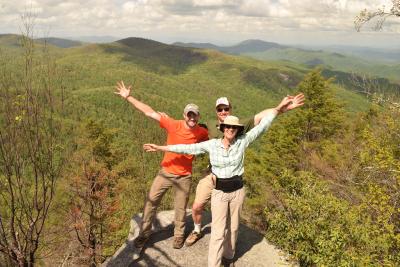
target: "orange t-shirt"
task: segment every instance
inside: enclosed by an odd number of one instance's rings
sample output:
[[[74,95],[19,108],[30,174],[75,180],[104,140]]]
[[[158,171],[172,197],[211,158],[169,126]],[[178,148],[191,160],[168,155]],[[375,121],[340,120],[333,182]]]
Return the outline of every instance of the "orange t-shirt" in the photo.
[[[204,128],[197,126],[191,129],[185,128],[185,120],[176,120],[163,116],[162,116],[160,120],[160,127],[165,128],[167,132],[167,145],[182,144],[191,144],[200,142],[208,140],[208,131]],[[195,156],[191,155],[179,154],[171,152],[165,152],[161,165],[166,172],[177,175],[188,175],[192,173],[192,162]]]

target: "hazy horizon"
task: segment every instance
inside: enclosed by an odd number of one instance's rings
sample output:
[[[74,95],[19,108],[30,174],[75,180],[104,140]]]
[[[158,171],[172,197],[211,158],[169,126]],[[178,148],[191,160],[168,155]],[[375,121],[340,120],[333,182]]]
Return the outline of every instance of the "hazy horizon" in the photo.
[[[233,45],[248,39],[257,39],[289,45],[326,46],[337,45],[379,48],[400,48],[400,20],[396,18],[388,18],[382,30],[378,32],[372,31],[371,24],[365,26],[361,32],[355,32],[354,19],[364,7],[373,12],[385,4],[387,10],[391,5],[391,0],[323,0],[319,1],[305,0],[301,1],[287,0],[132,0],[117,0],[113,1],[99,0],[76,0],[67,2],[59,0],[34,0],[15,2],[0,0],[0,33],[19,33],[22,23],[20,15],[29,12],[35,14],[35,27],[37,37],[55,37],[68,39],[89,36],[114,36],[118,39],[130,37],[141,37],[166,43],[183,42],[207,42],[223,46]]]
[[[258,38],[245,39],[234,42],[221,42],[209,40],[204,40],[200,41],[190,40],[186,38],[182,38],[178,40],[165,39],[151,38],[144,36],[126,36],[122,37],[112,36],[105,36],[101,35],[97,36],[66,36],[40,35],[36,35],[34,39],[47,38],[55,38],[64,39],[72,41],[78,41],[92,43],[105,43],[112,42],[123,39],[128,38],[141,38],[148,39],[167,44],[171,44],[179,42],[186,43],[208,43],[219,46],[224,47],[233,46],[238,44],[244,41],[251,40],[259,40],[267,42],[277,43],[283,45],[291,46],[300,48],[319,49],[333,47],[354,48],[365,49],[388,50],[392,50],[396,51],[400,50],[400,46],[396,44],[388,45],[377,46],[362,44],[343,44],[327,43],[323,44],[307,43],[298,43],[294,42],[290,43],[280,42]],[[22,33],[1,32],[0,35],[10,34],[14,34],[18,35]]]

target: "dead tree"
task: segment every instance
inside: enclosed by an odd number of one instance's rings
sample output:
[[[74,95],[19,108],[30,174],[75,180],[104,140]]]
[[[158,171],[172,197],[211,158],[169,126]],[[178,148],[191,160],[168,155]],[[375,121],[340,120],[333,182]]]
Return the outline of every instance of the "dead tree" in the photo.
[[[112,236],[119,227],[121,222],[117,223],[118,219],[115,214],[119,206],[118,174],[112,169],[117,162],[111,147],[113,135],[106,130],[101,124],[92,121],[87,124],[81,139],[78,142],[78,149],[71,158],[71,164],[76,167],[71,172],[70,185],[68,193],[70,197],[70,215],[71,225],[75,233],[76,239],[83,250],[79,253],[79,258],[76,264],[83,264],[94,267],[99,265],[106,259],[103,248],[109,245],[107,236]]]
[[[370,76],[363,74],[358,74],[352,73],[349,79],[350,84],[354,87],[355,91],[359,93],[363,94],[372,101],[377,104],[382,105],[387,105],[390,107],[398,107],[400,106],[398,102],[399,97],[400,93],[400,84],[390,89],[382,85],[382,83],[379,79],[370,77]]]
[[[57,141],[60,132],[59,125],[55,118],[56,110],[55,106],[56,72],[55,66],[50,58],[45,45],[40,52],[33,41],[33,34],[34,17],[30,14],[23,16],[23,34],[20,39],[23,55],[2,54],[0,60],[1,64],[0,73],[0,212],[0,251],[9,264],[21,266],[34,266],[37,252],[43,239],[43,232],[55,191],[55,183],[60,171],[61,149]]]

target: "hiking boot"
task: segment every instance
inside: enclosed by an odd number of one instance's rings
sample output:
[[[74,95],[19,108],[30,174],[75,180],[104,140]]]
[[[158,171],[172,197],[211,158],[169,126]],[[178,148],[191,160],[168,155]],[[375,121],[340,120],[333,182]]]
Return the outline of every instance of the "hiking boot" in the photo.
[[[184,243],[184,237],[175,237],[173,243],[173,248],[175,249],[179,249],[183,247]]]
[[[141,248],[145,245],[148,240],[149,240],[150,236],[140,235],[134,240],[134,244],[136,248]]]
[[[223,267],[235,267],[235,264],[233,259],[229,259],[222,257],[221,263]]]
[[[197,241],[203,237],[203,235],[200,231],[200,233],[195,232],[197,231],[192,231],[187,238],[185,244],[186,246],[190,246],[197,242]]]

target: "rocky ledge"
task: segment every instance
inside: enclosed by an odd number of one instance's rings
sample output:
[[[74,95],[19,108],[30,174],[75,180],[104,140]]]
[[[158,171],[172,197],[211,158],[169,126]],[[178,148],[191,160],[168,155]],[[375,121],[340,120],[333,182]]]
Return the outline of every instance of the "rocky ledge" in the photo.
[[[206,213],[203,219],[206,223],[203,230],[206,235],[195,244],[189,247],[184,246],[182,249],[172,249],[173,237],[173,225],[174,211],[163,211],[158,213],[153,227],[154,233],[146,246],[140,252],[134,247],[133,242],[137,235],[141,219],[141,215],[136,215],[131,219],[130,231],[129,235],[125,243],[116,251],[114,255],[103,264],[103,267],[127,267],[125,266],[156,267],[172,266],[181,267],[203,267],[207,265],[208,246],[211,230],[210,225],[211,217],[209,213]],[[265,266],[267,267],[298,266],[288,261],[284,253],[271,244],[259,233],[242,224],[240,226],[237,246],[235,267],[252,267]],[[187,234],[193,229],[193,223],[190,210],[187,211]]]

